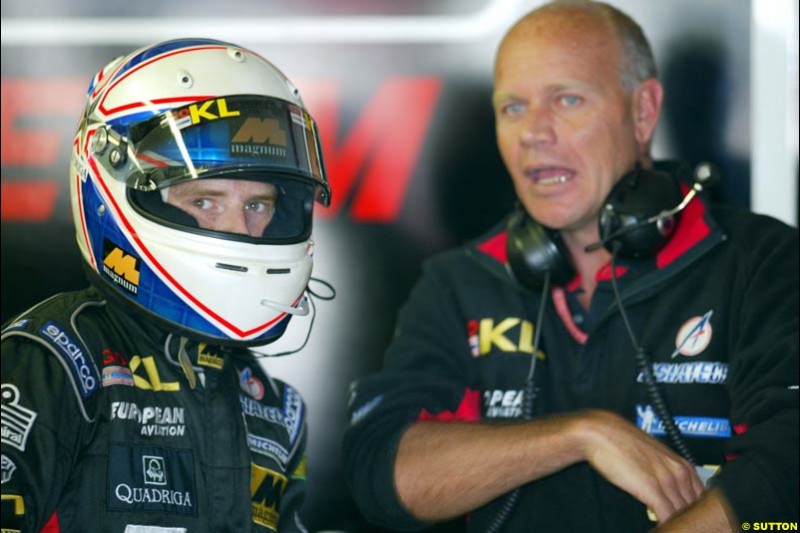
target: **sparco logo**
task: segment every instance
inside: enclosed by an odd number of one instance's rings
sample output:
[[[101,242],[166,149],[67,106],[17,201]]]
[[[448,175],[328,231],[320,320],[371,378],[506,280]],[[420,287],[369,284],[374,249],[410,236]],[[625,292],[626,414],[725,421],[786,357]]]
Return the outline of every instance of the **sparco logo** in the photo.
[[[57,325],[51,321],[42,328],[41,333],[53,344],[64,353],[68,356],[68,360],[74,373],[78,379],[81,391],[83,397],[88,397],[97,387],[97,381],[96,373],[90,362],[85,357],[80,347]]]

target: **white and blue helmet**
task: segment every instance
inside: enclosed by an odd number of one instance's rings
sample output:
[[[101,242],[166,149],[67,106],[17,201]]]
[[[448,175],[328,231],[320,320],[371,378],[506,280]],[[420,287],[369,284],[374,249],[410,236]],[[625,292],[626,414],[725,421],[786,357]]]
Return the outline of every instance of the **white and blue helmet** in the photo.
[[[254,52],[232,44],[206,39],[180,39],[152,45],[112,61],[94,77],[73,145],[70,172],[70,190],[78,243],[87,266],[102,280],[103,286],[181,331],[210,342],[252,345],[265,344],[280,337],[292,315],[305,312],[304,294],[312,271],[312,218],[314,201],[329,205],[330,195],[316,125],[305,109],[298,90],[275,66]],[[166,191],[173,185],[203,179],[227,179],[269,183],[277,195],[272,220],[261,235],[245,235],[200,227],[195,219],[166,202]]]

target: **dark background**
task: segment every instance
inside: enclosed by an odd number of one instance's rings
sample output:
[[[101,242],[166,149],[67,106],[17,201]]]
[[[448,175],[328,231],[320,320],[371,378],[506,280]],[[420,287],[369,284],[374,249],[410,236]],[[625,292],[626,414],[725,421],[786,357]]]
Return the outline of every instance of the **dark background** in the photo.
[[[60,2],[14,0],[3,3],[2,86],[2,322],[51,294],[85,286],[70,216],[67,177],[69,147],[90,78],[110,59],[148,43],[176,37],[214,37],[253,48],[279,66],[298,86],[320,127],[334,198],[331,209],[318,211],[315,226],[315,275],[333,283],[339,295],[333,302],[320,302],[313,333],[306,349],[291,357],[264,360],[267,370],[293,383],[308,401],[310,423],[307,524],[311,530],[373,531],[359,517],[342,479],[339,442],[347,423],[345,412],[347,386],[354,378],[378,369],[398,311],[419,273],[422,259],[488,230],[513,204],[513,192],[495,145],[491,105],[491,73],[494,51],[506,28],[538,2],[471,0],[341,1],[305,0],[283,1],[229,0],[223,5],[204,1]],[[658,158],[710,159],[722,167],[723,183],[712,192],[717,200],[746,207],[750,202],[750,1],[678,0],[657,2],[613,1],[639,21],[653,44],[667,91],[664,113],[653,150]],[[275,352],[301,345],[310,321],[296,317],[283,339],[265,351]]]

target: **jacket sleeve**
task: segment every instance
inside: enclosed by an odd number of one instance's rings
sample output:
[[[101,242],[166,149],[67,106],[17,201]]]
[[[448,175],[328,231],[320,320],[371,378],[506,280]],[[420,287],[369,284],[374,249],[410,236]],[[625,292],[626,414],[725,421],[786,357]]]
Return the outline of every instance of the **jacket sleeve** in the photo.
[[[2,340],[2,528],[26,532],[38,532],[54,513],[76,457],[80,433],[87,423],[83,418],[70,383],[58,359],[37,344],[22,337],[13,336]]]
[[[737,286],[745,286],[744,292],[734,304],[739,308],[738,334],[732,344],[729,392],[732,404],[731,417],[735,435],[726,444],[726,455],[729,460],[720,473],[717,482],[731,504],[740,522],[798,521],[798,447],[798,270],[798,234],[774,221],[761,219],[765,223],[740,242],[749,249],[741,251],[738,272]]]
[[[470,389],[471,377],[468,373],[470,356],[466,324],[453,291],[437,276],[433,267],[427,264],[423,275],[400,313],[394,337],[386,354],[383,370],[352,383],[349,404],[350,426],[346,433],[343,446],[345,475],[351,491],[365,518],[378,525],[398,530],[418,530],[426,526],[414,518],[401,506],[394,484],[394,464],[399,441],[405,430],[416,421],[428,419],[447,420],[476,420],[479,414],[478,392]]]

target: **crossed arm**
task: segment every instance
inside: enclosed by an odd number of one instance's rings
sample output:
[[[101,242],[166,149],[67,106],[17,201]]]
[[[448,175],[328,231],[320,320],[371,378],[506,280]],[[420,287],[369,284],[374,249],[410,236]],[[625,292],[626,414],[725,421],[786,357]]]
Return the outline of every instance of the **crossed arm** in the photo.
[[[401,501],[414,516],[423,521],[443,520],[464,514],[517,487],[556,472],[578,462],[586,461],[610,482],[627,492],[654,511],[663,525],[658,531],[730,531],[733,516],[719,491],[706,492],[692,465],[665,446],[618,416],[606,411],[596,410],[526,422],[501,425],[423,422],[412,425],[401,438],[395,465],[395,482]]]

